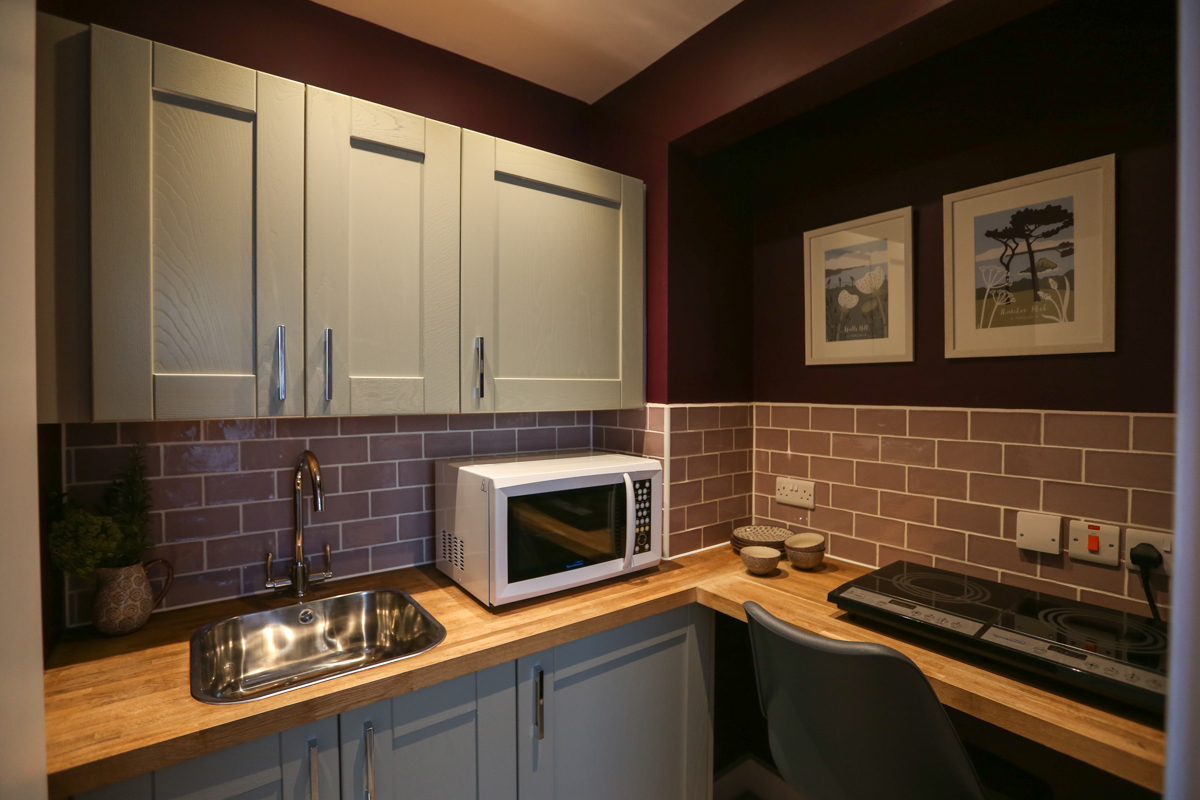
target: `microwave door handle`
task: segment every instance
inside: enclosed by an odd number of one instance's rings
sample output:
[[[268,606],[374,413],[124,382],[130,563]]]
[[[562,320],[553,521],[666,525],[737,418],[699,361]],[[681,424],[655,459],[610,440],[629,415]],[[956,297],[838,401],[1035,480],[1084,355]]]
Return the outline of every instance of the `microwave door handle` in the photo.
[[[627,472],[623,476],[627,500],[626,511],[626,537],[623,569],[627,570],[631,567],[636,536],[635,526],[636,514],[636,501],[632,478]]]

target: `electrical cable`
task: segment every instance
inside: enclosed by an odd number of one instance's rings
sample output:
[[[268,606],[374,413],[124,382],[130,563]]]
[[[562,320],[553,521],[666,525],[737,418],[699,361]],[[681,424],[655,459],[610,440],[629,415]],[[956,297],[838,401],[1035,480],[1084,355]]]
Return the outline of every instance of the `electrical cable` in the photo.
[[[1163,557],[1159,550],[1146,541],[1132,548],[1130,552],[1130,562],[1139,569],[1142,585],[1154,619],[1161,622],[1161,618],[1155,602],[1150,584],[1150,575],[1152,570],[1160,567],[1163,563]]]

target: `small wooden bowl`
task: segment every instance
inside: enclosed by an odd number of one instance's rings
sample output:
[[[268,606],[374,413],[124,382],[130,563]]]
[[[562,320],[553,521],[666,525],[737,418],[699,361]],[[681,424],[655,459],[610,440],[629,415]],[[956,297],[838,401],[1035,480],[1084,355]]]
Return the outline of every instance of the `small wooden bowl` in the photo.
[[[809,570],[819,566],[823,561],[826,545],[824,536],[814,533],[801,533],[788,538],[785,543],[786,552],[790,563],[798,569]]]
[[[758,575],[765,575],[775,570],[782,556],[779,550],[763,546],[748,546],[742,548],[740,555],[747,569],[752,573]]]

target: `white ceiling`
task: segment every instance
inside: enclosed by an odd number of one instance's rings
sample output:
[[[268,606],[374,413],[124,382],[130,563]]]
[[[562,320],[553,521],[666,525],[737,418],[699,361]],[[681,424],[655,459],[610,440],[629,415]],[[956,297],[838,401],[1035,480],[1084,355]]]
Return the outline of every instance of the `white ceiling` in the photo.
[[[732,7],[741,0],[315,0],[324,5],[488,65],[591,104],[639,72]]]

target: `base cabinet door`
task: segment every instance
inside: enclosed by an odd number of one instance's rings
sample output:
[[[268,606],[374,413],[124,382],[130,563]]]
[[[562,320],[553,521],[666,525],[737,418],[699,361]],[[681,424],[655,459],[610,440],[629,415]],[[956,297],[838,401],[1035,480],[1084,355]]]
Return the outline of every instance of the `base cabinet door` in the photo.
[[[518,755],[520,800],[547,800],[570,797],[574,800],[658,800],[707,797],[711,758],[711,611],[694,606],[677,609],[518,660]]]
[[[276,734],[220,751],[157,771],[154,775],[154,800],[283,800],[283,791],[280,752],[280,735]]]
[[[516,663],[509,662],[479,672],[462,676],[341,715],[342,798],[384,800],[516,800]]]
[[[337,800],[340,796],[340,764],[338,718],[331,717],[288,730],[281,734],[283,800]]]

